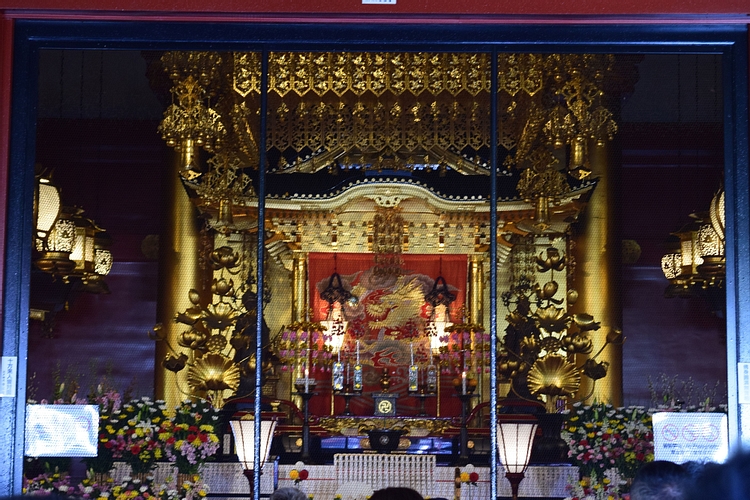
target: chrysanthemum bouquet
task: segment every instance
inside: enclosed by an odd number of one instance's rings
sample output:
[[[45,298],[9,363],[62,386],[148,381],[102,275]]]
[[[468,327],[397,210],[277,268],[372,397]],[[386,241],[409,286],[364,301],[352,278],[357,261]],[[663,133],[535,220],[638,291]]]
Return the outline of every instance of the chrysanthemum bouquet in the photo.
[[[576,402],[567,414],[565,426],[562,435],[569,447],[568,455],[578,467],[583,478],[605,478],[616,475],[620,484],[612,486],[594,482],[590,479],[589,488],[608,486],[610,493],[619,493],[628,479],[632,479],[642,464],[653,460],[653,436],[650,412],[642,407],[617,408],[609,404],[599,403],[585,406]]]
[[[567,486],[569,496],[564,500],[617,500],[629,498],[629,495],[620,493],[620,488],[626,483],[619,476],[616,469],[608,469],[604,474],[600,476],[593,472],[591,477],[582,478],[577,484]]]
[[[105,479],[97,478],[98,473],[93,473],[90,471],[87,477],[80,482],[76,489],[72,491],[70,496],[81,498],[85,500],[95,500],[107,498],[109,497],[114,484],[113,480],[109,477]]]
[[[31,479],[24,478],[23,494],[29,496],[48,496],[50,495],[69,496],[71,488],[70,483],[70,478],[68,474],[55,471],[53,472],[45,472]]]
[[[153,401],[146,397],[123,404],[121,412],[117,414],[117,424],[112,424],[111,429],[115,435],[104,444],[112,451],[112,456],[116,459],[121,459],[130,465],[134,474],[149,472],[155,465],[156,461],[163,456],[163,444],[158,437],[158,431],[167,419],[165,401]]]
[[[172,419],[164,422],[159,431],[158,437],[165,445],[165,453],[170,462],[174,462],[180,474],[197,474],[200,465],[213,457],[219,449],[220,445],[218,435],[220,423],[219,412],[207,402],[202,401],[185,401],[178,406]]]

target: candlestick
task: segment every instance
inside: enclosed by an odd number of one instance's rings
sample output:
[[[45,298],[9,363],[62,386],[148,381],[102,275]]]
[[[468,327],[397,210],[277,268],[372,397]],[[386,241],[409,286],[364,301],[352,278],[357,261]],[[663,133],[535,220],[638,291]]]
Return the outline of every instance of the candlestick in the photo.
[[[419,389],[419,369],[417,365],[412,364],[409,368],[408,391],[411,392],[417,392]]]

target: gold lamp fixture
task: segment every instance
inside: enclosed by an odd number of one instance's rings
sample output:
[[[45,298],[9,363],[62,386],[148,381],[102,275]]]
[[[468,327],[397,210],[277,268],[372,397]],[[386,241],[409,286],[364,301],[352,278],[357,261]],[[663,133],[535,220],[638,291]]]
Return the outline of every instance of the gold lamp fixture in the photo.
[[[84,210],[77,207],[61,206],[59,191],[46,177],[38,177],[35,201],[35,218],[36,222],[35,247],[37,254],[34,263],[38,269],[61,279],[66,283],[79,279],[84,291],[95,293],[109,293],[109,289],[103,279],[111,270],[113,262],[111,250],[111,239],[106,231],[100,227],[91,219],[84,216]]]
[[[694,213],[690,215],[691,221],[670,235],[669,250],[662,258],[661,262],[663,274],[671,282],[665,291],[665,297],[683,297],[702,296],[713,290],[717,290],[719,295],[723,294],[726,261],[725,256],[725,224],[724,191],[722,187],[713,197],[707,212]]]

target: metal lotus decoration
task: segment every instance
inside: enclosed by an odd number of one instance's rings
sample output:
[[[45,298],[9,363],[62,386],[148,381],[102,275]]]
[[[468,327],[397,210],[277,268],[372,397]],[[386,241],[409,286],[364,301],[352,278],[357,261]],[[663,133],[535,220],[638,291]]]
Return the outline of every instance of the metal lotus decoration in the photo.
[[[187,389],[179,388],[187,395],[207,399],[215,408],[222,408],[228,398],[234,396],[240,385],[241,376],[254,370],[254,357],[246,355],[254,341],[255,333],[249,331],[255,317],[254,302],[246,297],[256,297],[250,289],[253,279],[248,279],[240,287],[236,286],[233,278],[240,274],[240,254],[230,247],[224,246],[211,251],[208,259],[210,266],[218,275],[214,277],[210,289],[213,302],[206,304],[199,290],[191,289],[188,296],[191,306],[175,315],[174,321],[187,327],[176,339],[180,351],[169,345],[171,351],[162,362],[166,369],[176,373],[186,369]],[[161,325],[156,325],[150,335],[157,341],[167,341],[161,333]]]
[[[603,346],[592,356],[594,345],[591,335],[600,329],[600,324],[588,313],[568,313],[568,307],[577,301],[578,293],[572,289],[567,290],[565,298],[557,298],[560,286],[555,279],[555,272],[564,272],[567,264],[565,255],[558,248],[550,247],[536,258],[537,272],[543,274],[550,273],[550,279],[542,285],[533,282],[527,277],[522,278],[507,291],[502,294],[502,301],[508,308],[513,307],[507,317],[508,325],[499,355],[498,374],[511,382],[511,396],[536,400],[541,396],[545,397],[548,412],[554,411],[558,399],[575,398],[585,399],[591,395],[577,395],[583,376],[595,381],[606,376],[608,363],[595,361],[608,344],[619,342],[621,338],[621,331],[614,329],[607,335]],[[587,359],[580,365],[576,363],[576,354],[587,355]]]

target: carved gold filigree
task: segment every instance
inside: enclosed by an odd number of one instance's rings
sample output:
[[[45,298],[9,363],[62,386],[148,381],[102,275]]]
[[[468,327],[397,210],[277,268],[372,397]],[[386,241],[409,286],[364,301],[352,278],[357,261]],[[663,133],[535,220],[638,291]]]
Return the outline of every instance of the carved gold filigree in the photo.
[[[317,423],[323,428],[330,432],[350,435],[355,429],[357,434],[365,435],[368,431],[377,429],[402,430],[408,435],[413,432],[419,435],[424,435],[424,430],[433,435],[442,433],[452,427],[449,419],[439,419],[404,417],[367,418],[359,417],[322,417]]]

